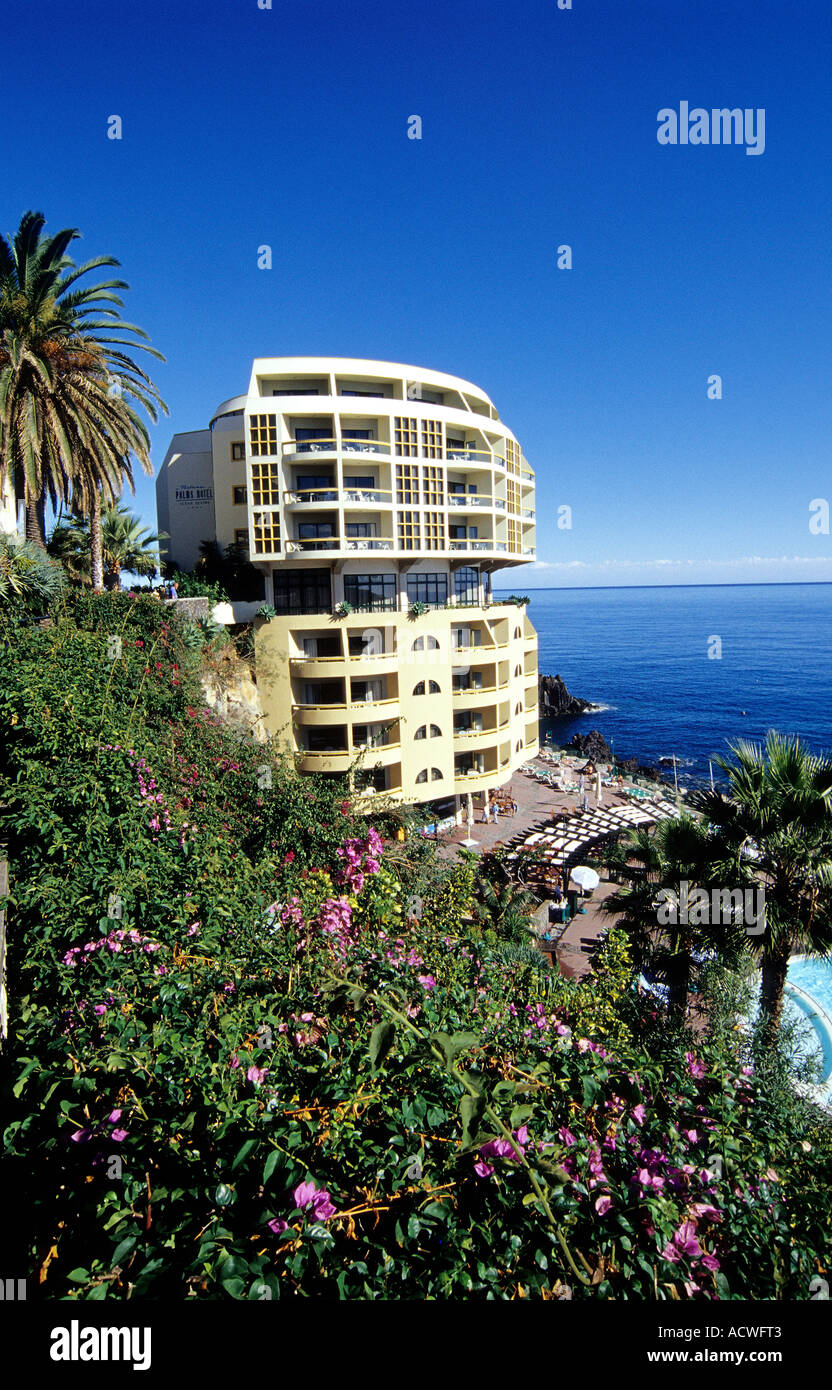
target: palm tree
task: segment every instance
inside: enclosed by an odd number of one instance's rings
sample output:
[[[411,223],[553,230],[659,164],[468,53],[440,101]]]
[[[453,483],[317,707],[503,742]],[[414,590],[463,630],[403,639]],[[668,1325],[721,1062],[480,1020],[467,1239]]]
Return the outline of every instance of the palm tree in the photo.
[[[646,968],[668,987],[668,1014],[678,1022],[684,1022],[697,949],[717,949],[724,958],[735,960],[741,952],[744,939],[744,924],[741,919],[715,923],[683,920],[693,914],[680,910],[683,882],[692,896],[694,889],[706,890],[726,882],[727,868],[706,823],[685,815],[659,822],[652,832],[644,828],[635,829],[609,850],[606,862],[628,882],[602,904],[602,910],[615,916],[630,933],[636,966]],[[743,866],[743,882],[750,876],[747,867]]]
[[[533,933],[530,924],[531,914],[538,901],[528,889],[510,879],[497,856],[491,856],[491,865],[477,876],[473,909],[474,920],[484,929],[493,929],[502,941],[529,947]]]
[[[157,534],[144,530],[139,519],[124,506],[110,506],[103,513],[101,523],[101,539],[103,560],[105,572],[104,582],[107,589],[119,589],[122,568],[127,569],[141,575],[155,575],[159,565],[158,542],[165,537],[165,533]]]
[[[13,599],[37,599],[47,603],[59,597],[65,583],[60,565],[46,555],[41,547],[12,534],[0,533],[0,600],[5,601]]]
[[[832,757],[810,755],[797,739],[770,731],[763,747],[743,740],[729,746],[735,762],[723,757],[716,760],[729,777],[729,789],[700,792],[695,800],[713,826],[723,859],[750,866],[765,895],[765,931],[749,941],[761,967],[760,1008],[764,1045],[775,1041],[779,1031],[789,959],[794,952],[824,956],[832,953]]]
[[[99,257],[76,268],[66,249],[80,235],[77,229],[65,229],[50,238],[42,236],[45,220],[41,213],[26,212],[13,242],[0,237],[0,482],[10,478],[18,495],[25,498],[27,538],[45,545],[44,513],[47,500],[54,506],[69,500],[74,485],[93,510],[95,485],[103,488],[106,502],[116,479],[129,472],[129,456],[133,452],[147,472],[151,471],[148,433],[131,400],[140,404],[155,423],[158,409],[168,412],[153,382],[122,349],[137,346],[163,361],[161,354],[144,342],[136,343],[124,333],[147,339],[142,329],[121,320],[118,310],[124,304],[115,291],[129,288],[123,280],[112,280],[77,289],[79,278],[102,266],[119,266],[113,257]],[[93,557],[93,580],[101,568]]]

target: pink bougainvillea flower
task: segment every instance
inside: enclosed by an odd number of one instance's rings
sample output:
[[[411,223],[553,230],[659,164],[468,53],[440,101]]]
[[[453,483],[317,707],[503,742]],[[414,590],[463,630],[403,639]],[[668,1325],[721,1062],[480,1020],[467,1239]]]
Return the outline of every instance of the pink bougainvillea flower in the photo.
[[[114,1109],[107,1117],[107,1122],[113,1124],[117,1123],[121,1118],[123,1111],[120,1109]]]
[[[282,1219],[276,1218],[267,1223],[268,1228],[274,1235],[279,1235],[288,1229],[288,1223]]]
[[[701,1078],[705,1076],[706,1070],[704,1063],[695,1058],[694,1054],[686,1051],[685,1060],[687,1061],[689,1074],[695,1078]]]
[[[714,1272],[720,1270],[720,1262],[714,1255],[706,1253],[702,1255],[701,1260],[702,1265],[707,1269]]]
[[[436,987],[436,981],[432,974],[422,975],[417,976],[418,982],[427,990],[431,990]]]
[[[607,1195],[600,1195],[595,1202],[595,1208],[599,1215],[603,1216],[609,1211],[612,1205],[612,1199]]]
[[[252,1082],[255,1086],[260,1086],[265,1078],[267,1073],[266,1069],[262,1069],[255,1066],[250,1066],[247,1072],[247,1079]]]
[[[94,1006],[93,1012],[98,1016],[104,1016],[107,1012],[107,1007],[102,1004]]]
[[[639,1103],[638,1105],[634,1106],[631,1112],[632,1117],[635,1122],[640,1125],[644,1122],[646,1114],[645,1108],[643,1104]]]
[[[577,1144],[577,1140],[573,1133],[566,1127],[561,1127],[558,1131],[558,1136],[561,1141],[569,1147],[573,1146]]]
[[[521,1147],[525,1147],[529,1141],[529,1136],[526,1124],[524,1124],[514,1132],[514,1136],[517,1142]]]
[[[315,1193],[312,1200],[313,1211],[316,1218],[322,1220],[327,1220],[337,1214],[336,1209],[331,1201],[330,1195],[327,1190],[322,1190]]]
[[[72,1142],[79,1143],[84,1143],[89,1141],[93,1135],[93,1131],[88,1127],[84,1127],[77,1130],[70,1136]]]
[[[311,1203],[317,1190],[316,1184],[312,1181],[299,1184],[293,1191],[293,1198],[296,1208],[302,1209]]]
[[[128,1137],[129,1132],[121,1128],[114,1128],[111,1133],[111,1139],[117,1142],[121,1142]]]
[[[717,1221],[722,1220],[723,1213],[713,1206],[706,1203],[693,1203],[690,1209],[692,1213],[696,1218]]]
[[[478,1176],[482,1178],[490,1177],[495,1171],[493,1166],[481,1159],[474,1162],[474,1169]]]

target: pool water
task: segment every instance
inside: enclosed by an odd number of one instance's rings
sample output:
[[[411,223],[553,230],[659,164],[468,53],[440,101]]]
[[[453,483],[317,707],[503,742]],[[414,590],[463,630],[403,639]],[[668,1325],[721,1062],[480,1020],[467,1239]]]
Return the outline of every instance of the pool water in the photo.
[[[820,1055],[822,1066],[821,1088],[827,1105],[832,1105],[832,962],[795,956],[789,966],[787,981],[787,1004],[790,1015],[808,1019],[814,1029],[816,1044],[811,1050]]]

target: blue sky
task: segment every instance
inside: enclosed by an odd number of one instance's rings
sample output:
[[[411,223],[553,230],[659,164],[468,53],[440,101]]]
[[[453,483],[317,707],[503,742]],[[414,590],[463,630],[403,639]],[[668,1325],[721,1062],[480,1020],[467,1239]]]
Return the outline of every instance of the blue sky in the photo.
[[[832,579],[832,536],[809,532],[809,501],[832,496],[830,349],[830,85],[832,6],[814,0],[795,6],[763,0],[573,0],[569,11],[552,1],[424,0],[420,3],[274,0],[270,11],[251,0],[143,0],[143,4],[7,0],[4,9],[4,176],[0,193],[0,229],[11,234],[28,207],[44,211],[50,231],[77,225],[76,258],[115,254],[130,285],[124,315],[144,327],[168,361],[150,367],[171,412],[151,433],[157,471],[172,431],[202,428],[218,402],[246,388],[254,356],[310,353],[388,359],[429,366],[471,379],[487,389],[538,474],[538,564],[523,575],[529,586]],[[689,106],[765,109],[765,152],[750,156],[743,145],[659,145],[657,113]],[[155,526],[154,484],[138,480],[135,508]],[[272,245],[274,269],[257,270],[257,247]],[[107,119],[117,113],[123,120],[123,140],[107,139]],[[573,270],[557,269],[557,247],[572,246]],[[422,116],[422,140],[407,139],[408,116]],[[572,507],[572,530],[556,529],[560,505]],[[723,377],[723,399],[706,398],[712,374]]]

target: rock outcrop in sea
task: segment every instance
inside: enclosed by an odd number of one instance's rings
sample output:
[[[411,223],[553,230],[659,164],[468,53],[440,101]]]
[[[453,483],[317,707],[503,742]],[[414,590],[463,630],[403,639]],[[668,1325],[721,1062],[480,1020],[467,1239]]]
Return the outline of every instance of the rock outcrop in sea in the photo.
[[[612,758],[612,753],[610,748],[600,731],[591,729],[587,734],[574,734],[570,742],[569,747],[576,749],[580,754],[595,762],[610,762]]]
[[[551,717],[577,715],[599,708],[590,702],[570,694],[560,676],[539,675],[539,717]]]

